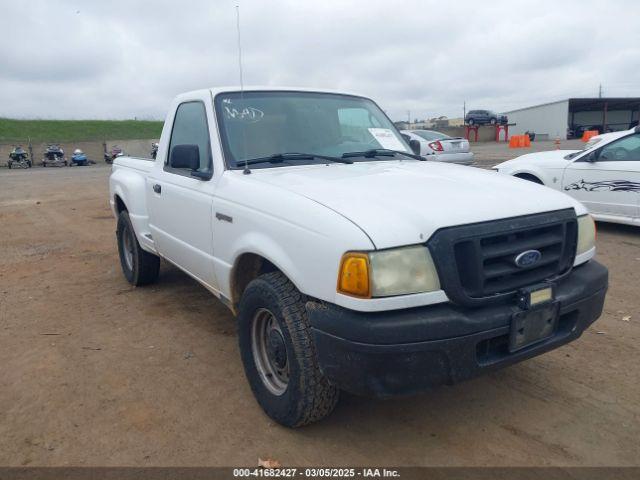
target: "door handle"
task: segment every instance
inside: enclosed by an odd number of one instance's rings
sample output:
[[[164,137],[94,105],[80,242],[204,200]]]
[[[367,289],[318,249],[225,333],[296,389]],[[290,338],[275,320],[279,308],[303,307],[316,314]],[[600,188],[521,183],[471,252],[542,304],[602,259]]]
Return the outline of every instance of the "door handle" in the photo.
[[[160,184],[154,184],[153,187],[153,191],[158,194],[161,194],[161,191],[162,189]]]

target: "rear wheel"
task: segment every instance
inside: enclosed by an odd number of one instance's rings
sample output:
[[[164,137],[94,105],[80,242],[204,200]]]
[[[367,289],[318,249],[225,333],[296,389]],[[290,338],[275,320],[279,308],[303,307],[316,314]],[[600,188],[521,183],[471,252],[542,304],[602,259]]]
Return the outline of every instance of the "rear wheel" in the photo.
[[[491,118],[490,120],[490,124],[492,125],[496,125],[497,121],[497,119],[495,118]]]
[[[160,262],[160,258],[142,249],[136,237],[127,211],[123,211],[119,214],[116,234],[121,265],[123,273],[128,281],[133,285],[138,286],[152,283],[156,281],[159,273]]]
[[[267,415],[280,424],[290,427],[298,427],[320,420],[332,412],[338,400],[339,391],[327,381],[319,368],[305,306],[305,298],[281,272],[271,272],[261,276],[249,283],[241,298],[238,320],[239,345],[246,375],[256,399]]]

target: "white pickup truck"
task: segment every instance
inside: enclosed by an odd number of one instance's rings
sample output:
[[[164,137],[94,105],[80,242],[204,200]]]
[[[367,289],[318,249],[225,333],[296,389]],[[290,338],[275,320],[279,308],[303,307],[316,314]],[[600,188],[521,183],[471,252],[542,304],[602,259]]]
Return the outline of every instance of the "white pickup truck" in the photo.
[[[278,423],[294,427],[318,420],[333,411],[340,389],[362,395],[385,396],[418,392],[442,384],[451,384],[540,354],[576,339],[601,314],[608,281],[607,269],[595,261],[595,226],[585,207],[566,195],[529,182],[473,168],[428,161],[416,155],[377,104],[365,97],[338,93],[271,88],[212,88],[179,95],[174,101],[166,118],[155,161],[125,157],[115,158],[110,179],[110,203],[117,220],[117,244],[125,278],[136,287],[158,279],[161,258],[183,270],[225,303],[237,317],[239,346],[248,380],[260,406]]]

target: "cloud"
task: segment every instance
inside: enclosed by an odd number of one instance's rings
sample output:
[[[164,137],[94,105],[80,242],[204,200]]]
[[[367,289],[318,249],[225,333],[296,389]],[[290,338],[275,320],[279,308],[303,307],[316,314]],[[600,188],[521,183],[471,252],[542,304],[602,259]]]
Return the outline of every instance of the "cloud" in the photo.
[[[472,2],[407,1],[400,3],[377,0],[349,2],[333,0],[321,2],[240,0],[244,75],[246,84],[306,86],[358,92],[372,97],[395,119],[404,119],[410,109],[413,117],[461,116],[462,106],[503,110],[575,96],[595,96],[600,82],[607,96],[639,96],[640,31],[637,27],[640,4],[636,1],[589,3],[578,1],[498,1],[487,4]],[[162,118],[173,95],[194,88],[238,84],[235,2],[227,0],[141,1],[82,2],[78,0],[34,0],[27,2],[3,2],[0,25],[5,40],[0,45],[0,116],[51,118]]]

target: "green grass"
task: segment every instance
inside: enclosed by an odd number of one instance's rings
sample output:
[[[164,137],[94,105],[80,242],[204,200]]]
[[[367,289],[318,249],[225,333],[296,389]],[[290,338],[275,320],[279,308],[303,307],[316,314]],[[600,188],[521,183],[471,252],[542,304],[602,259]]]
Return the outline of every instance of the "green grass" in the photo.
[[[16,142],[27,143],[30,137],[32,143],[90,141],[140,139],[148,139],[159,138],[161,133],[163,121],[155,121],[124,120],[120,121],[96,120],[20,120],[0,118],[0,143],[11,143]]]

